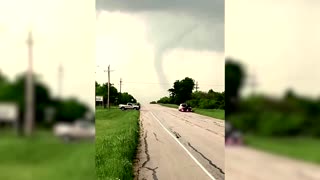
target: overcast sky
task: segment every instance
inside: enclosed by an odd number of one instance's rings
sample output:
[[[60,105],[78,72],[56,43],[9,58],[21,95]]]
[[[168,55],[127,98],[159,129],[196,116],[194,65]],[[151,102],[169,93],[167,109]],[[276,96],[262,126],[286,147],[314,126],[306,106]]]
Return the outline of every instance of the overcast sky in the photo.
[[[320,1],[314,0],[284,0],[280,1],[270,0],[261,0],[257,1],[251,0],[227,0],[226,5],[225,48],[226,56],[231,56],[239,60],[244,63],[250,72],[255,72],[258,81],[257,91],[264,92],[273,95],[281,95],[286,89],[290,87],[300,94],[315,96],[320,96],[320,86],[316,84],[320,81],[320,55],[319,51],[320,43]],[[243,92],[248,92],[248,89]]]
[[[152,1],[132,1],[128,0],[120,1],[98,0],[96,5],[97,9],[97,28],[96,51],[96,62],[99,66],[96,71],[96,78],[99,83],[107,82],[107,73],[104,72],[110,63],[111,69],[111,83],[114,83],[119,91],[119,79],[123,78],[122,92],[126,91],[132,94],[141,102],[148,102],[168,95],[168,89],[171,88],[175,80],[180,80],[188,76],[199,82],[200,90],[206,91],[210,89],[221,92],[224,91],[224,1],[220,0],[185,1],[156,0]]]
[[[12,80],[19,74],[27,70],[27,47],[25,43],[28,31],[32,25],[35,43],[34,48],[34,71],[42,76],[42,80],[50,87],[52,96],[56,96],[58,91],[58,67],[61,62],[63,69],[63,97],[76,97],[80,100],[94,107],[95,53],[95,2],[91,1],[63,0],[30,0],[26,1],[16,0],[4,1],[6,0],[0,0],[0,67],[2,72]]]

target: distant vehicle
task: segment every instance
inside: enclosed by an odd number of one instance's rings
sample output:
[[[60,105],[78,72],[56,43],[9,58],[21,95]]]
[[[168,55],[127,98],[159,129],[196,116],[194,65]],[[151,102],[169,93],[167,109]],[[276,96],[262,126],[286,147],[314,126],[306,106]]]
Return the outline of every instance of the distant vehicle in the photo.
[[[57,123],[54,127],[54,135],[58,137],[63,139],[63,140],[68,142],[72,140],[82,140],[80,139],[94,140],[95,138],[95,124],[91,122],[83,120],[78,120],[74,122],[76,123]]]
[[[192,107],[191,109],[191,105],[190,107],[189,105],[185,103],[181,103],[178,108],[179,111],[184,112],[193,112]]]
[[[225,144],[228,145],[243,145],[243,137],[240,131],[236,130],[231,124],[230,122],[226,121],[225,124]]]
[[[140,105],[139,105],[132,103],[128,103],[126,104],[121,104],[119,105],[119,109],[124,110],[130,109],[139,110],[140,109]]]

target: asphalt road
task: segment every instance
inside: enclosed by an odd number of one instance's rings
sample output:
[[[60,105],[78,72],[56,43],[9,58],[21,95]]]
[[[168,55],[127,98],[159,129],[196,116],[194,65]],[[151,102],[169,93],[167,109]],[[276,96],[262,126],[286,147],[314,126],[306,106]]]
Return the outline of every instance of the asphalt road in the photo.
[[[246,147],[226,147],[225,151],[226,163],[226,180],[246,180],[250,179],[259,180],[310,180],[320,180],[320,166],[280,156],[267,153],[250,148]]]
[[[213,179],[220,180],[224,179],[224,134],[225,130],[224,125],[224,121],[192,113],[186,113],[180,112],[176,109],[164,107],[159,105],[147,105],[142,107],[140,111],[141,141],[138,152],[136,166],[136,179],[159,180],[208,180]]]

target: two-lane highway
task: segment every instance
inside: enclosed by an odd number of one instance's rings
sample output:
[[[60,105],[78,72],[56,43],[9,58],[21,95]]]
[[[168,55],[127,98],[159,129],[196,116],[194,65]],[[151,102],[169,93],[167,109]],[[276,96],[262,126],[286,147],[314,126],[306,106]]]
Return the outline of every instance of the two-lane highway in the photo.
[[[140,141],[141,141],[138,153],[138,162],[136,165],[136,178],[139,179],[180,180],[204,180],[209,179],[224,180],[224,131],[225,133],[224,121],[192,113],[188,113],[180,112],[176,109],[164,107],[159,105],[146,105],[141,108],[140,118],[141,134]]]

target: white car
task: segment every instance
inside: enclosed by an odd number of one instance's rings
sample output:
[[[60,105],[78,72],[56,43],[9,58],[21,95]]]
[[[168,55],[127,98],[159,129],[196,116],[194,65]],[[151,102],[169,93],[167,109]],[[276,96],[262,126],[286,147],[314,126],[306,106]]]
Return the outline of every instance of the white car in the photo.
[[[74,140],[85,139],[94,140],[95,138],[95,124],[91,122],[83,120],[77,120],[79,121],[75,121],[75,123],[59,123],[54,126],[54,135],[66,141]]]
[[[132,103],[128,103],[126,104],[121,104],[119,105],[119,109],[124,110],[130,109],[139,110],[140,108],[140,106],[136,104]]]

